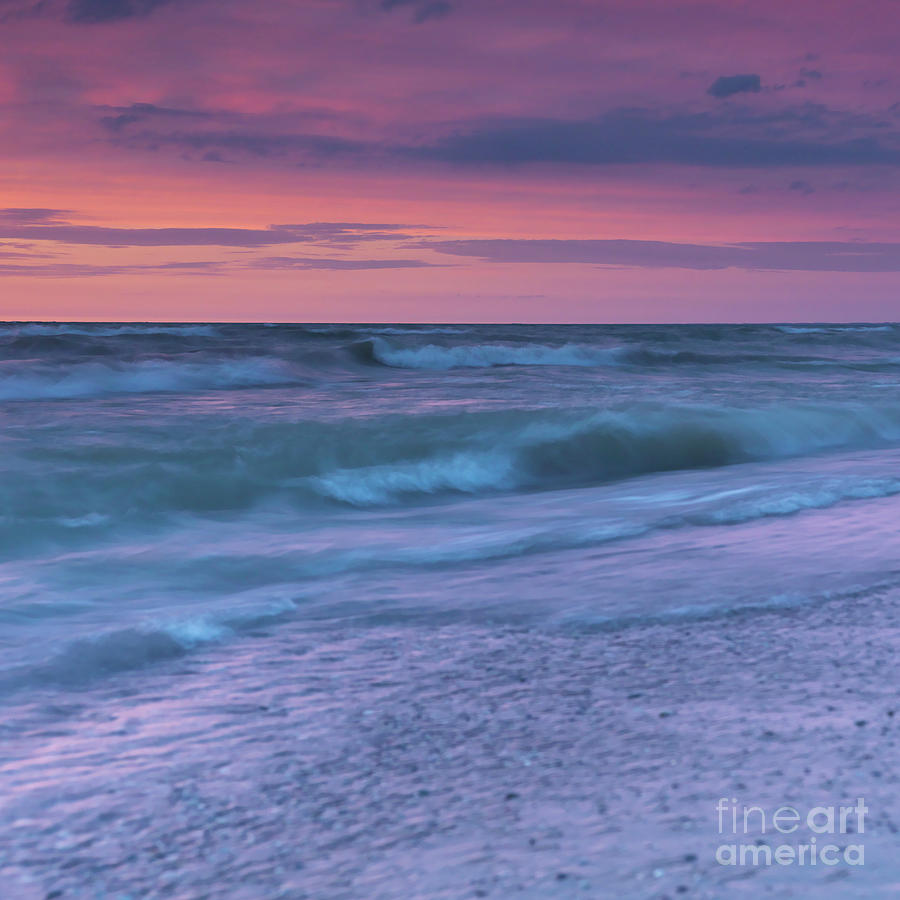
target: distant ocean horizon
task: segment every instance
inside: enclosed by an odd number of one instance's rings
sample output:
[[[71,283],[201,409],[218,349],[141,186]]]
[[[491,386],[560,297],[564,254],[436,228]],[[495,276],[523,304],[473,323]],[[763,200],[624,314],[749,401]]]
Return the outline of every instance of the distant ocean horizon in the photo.
[[[441,321],[409,320],[357,320],[323,321],[283,319],[269,320],[199,318],[194,320],[148,319],[141,318],[112,320],[104,318],[76,320],[50,318],[32,319],[0,319],[0,324],[10,326],[40,326],[49,325],[72,326],[128,326],[147,325],[154,326],[235,325],[258,326],[338,327],[345,326],[356,328],[393,326],[408,328],[424,328],[444,326],[465,327],[545,327],[571,328],[672,326],[677,327],[730,326],[816,326],[814,327],[900,324],[900,320],[811,320],[799,319],[777,320],[707,320],[685,321],[681,320],[663,321],[576,321],[562,322],[554,320],[540,321],[494,320],[476,321],[453,320]]]

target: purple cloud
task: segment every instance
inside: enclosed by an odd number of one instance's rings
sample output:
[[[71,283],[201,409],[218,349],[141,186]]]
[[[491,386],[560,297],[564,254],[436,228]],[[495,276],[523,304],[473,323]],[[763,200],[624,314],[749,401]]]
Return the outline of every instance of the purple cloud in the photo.
[[[621,267],[715,270],[731,268],[751,270],[786,270],[850,272],[900,272],[900,243],[828,242],[744,242],[728,245],[698,244],[632,240],[530,240],[498,239],[494,240],[462,240],[421,242],[411,246],[463,257],[474,257],[486,262],[503,263],[588,264]]]

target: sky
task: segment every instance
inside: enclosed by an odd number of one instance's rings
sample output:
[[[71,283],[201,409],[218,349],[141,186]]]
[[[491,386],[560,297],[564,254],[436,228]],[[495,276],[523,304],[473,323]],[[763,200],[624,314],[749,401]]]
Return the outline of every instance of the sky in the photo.
[[[0,318],[67,320],[501,322],[881,321],[900,319],[900,16],[894,0],[210,0],[0,0]]]

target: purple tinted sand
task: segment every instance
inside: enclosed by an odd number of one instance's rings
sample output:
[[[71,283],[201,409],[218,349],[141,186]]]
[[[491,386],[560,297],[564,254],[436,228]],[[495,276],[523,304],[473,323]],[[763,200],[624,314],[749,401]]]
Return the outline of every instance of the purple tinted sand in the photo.
[[[1,878],[5,896],[26,899],[52,896],[257,898],[664,897],[892,897],[900,884],[895,858],[900,670],[900,595],[892,594],[802,609],[749,613],[701,623],[667,624],[580,635],[462,626],[306,633],[290,627],[257,634],[230,645],[67,695],[35,693],[3,726]],[[724,796],[775,808],[785,802],[800,806],[864,795],[869,808],[865,868],[727,868],[716,864],[716,801]]]

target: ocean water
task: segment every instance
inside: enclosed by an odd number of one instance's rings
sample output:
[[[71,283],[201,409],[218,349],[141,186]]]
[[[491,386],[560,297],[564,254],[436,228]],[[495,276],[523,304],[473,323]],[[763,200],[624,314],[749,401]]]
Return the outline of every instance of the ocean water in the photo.
[[[484,753],[464,764],[445,748],[440,764],[428,754],[436,725],[398,724],[416,704],[455,703],[453,715],[477,725],[490,702],[495,726],[506,710],[544,710],[544,727],[564,743],[549,697],[576,676],[547,661],[596,648],[595,661],[642,629],[700,636],[728,621],[808,621],[821,609],[888,595],[900,584],[895,524],[900,518],[900,325],[553,326],[17,324],[0,325],[0,700],[5,710],[0,771],[13,850],[0,851],[0,872],[24,898],[63,889],[96,896],[468,896],[448,873],[469,864],[468,887],[494,878],[483,844],[467,846],[472,817],[448,826],[462,840],[449,850],[439,842],[441,813],[388,800],[399,763],[374,753],[400,753],[390,735],[416,748],[415,771],[443,771],[475,807],[491,781]],[[486,680],[512,659],[523,683],[534,666],[550,672],[539,697],[515,696],[497,706]],[[267,786],[295,755],[306,755],[305,781],[260,805]],[[528,896],[559,896],[555,851],[527,882]],[[334,866],[320,870],[291,846],[290,828],[322,857],[325,833]],[[492,762],[514,732],[484,723],[479,734],[493,733]],[[404,833],[401,853],[378,843],[385,822]],[[280,703],[288,722],[247,720],[247,708],[272,711]],[[584,758],[584,745],[558,748],[561,768]],[[374,740],[365,723],[387,711],[395,718]],[[335,838],[328,810],[345,810],[351,823]],[[216,830],[245,791],[244,816]],[[192,796],[193,809],[220,808],[189,821],[179,816]],[[216,853],[197,850],[199,832],[211,832]],[[434,786],[408,789],[426,807]],[[184,841],[162,846],[180,827]]]

